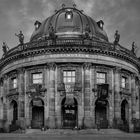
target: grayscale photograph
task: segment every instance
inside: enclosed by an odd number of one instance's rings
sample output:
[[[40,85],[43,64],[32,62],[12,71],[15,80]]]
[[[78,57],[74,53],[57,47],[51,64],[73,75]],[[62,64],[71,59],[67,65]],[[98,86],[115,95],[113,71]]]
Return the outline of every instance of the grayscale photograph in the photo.
[[[0,0],[0,92],[0,140],[92,140],[140,140],[140,0]]]

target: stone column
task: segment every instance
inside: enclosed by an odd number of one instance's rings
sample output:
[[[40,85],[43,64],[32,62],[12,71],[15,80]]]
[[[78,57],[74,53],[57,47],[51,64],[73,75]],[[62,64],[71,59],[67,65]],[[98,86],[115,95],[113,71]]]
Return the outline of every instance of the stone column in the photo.
[[[18,88],[19,98],[18,103],[19,101],[18,106],[18,122],[20,126],[24,129],[25,129],[25,98],[24,83],[24,74],[25,70],[23,68],[19,68],[21,69],[18,69]]]
[[[8,119],[8,115],[7,112],[8,114],[7,109],[6,96],[8,92],[7,83],[8,78],[7,75],[4,75],[3,80],[3,117],[6,121]]]
[[[110,102],[109,101],[109,106],[108,111],[109,111],[108,115],[108,119],[109,127],[111,127],[112,129],[113,125],[114,113],[114,75],[113,70],[110,70],[108,74],[108,78],[109,88],[108,94]]]
[[[120,94],[120,81],[121,81],[120,77],[121,69],[120,68],[116,68],[114,71],[114,127],[118,127],[119,122],[120,124],[121,116],[121,110],[120,103],[121,99]]]
[[[8,103],[6,95],[8,94],[8,89],[9,91],[8,86],[9,83],[8,82],[8,77],[9,76],[5,75],[3,77],[3,114],[4,126],[3,127],[5,132],[9,132],[9,128],[10,122],[8,119]]]
[[[91,83],[89,82],[91,82],[90,77],[90,70],[91,64],[89,63],[85,63],[84,66],[84,127],[90,128],[91,126],[92,128],[92,123],[90,113],[91,106],[90,99],[91,90],[90,87]]]
[[[82,65],[80,68],[79,66],[78,72],[79,70],[78,78],[77,76],[77,81],[80,83],[82,87],[81,86],[81,90],[78,94],[78,126],[79,128],[83,128],[84,123],[83,125],[84,115],[84,87],[83,89],[84,85],[84,71]]]
[[[30,104],[29,100],[30,102],[29,97],[27,93],[29,89],[28,90],[29,82],[29,71],[25,70],[24,76],[24,80],[25,84],[24,82],[25,96],[25,117],[26,125],[27,127],[31,126],[31,119],[29,113],[30,115],[29,107],[30,109]]]
[[[53,130],[56,126],[55,123],[56,125],[55,120],[55,75],[56,65],[54,63],[50,63],[48,64],[50,72],[49,70],[50,74],[49,72],[49,117],[48,122],[49,120],[48,124],[50,129],[51,127]]]
[[[55,113],[56,117],[55,115],[56,119],[56,128],[62,128],[62,125],[61,116],[62,118],[61,114],[62,116],[61,111],[61,104],[60,100],[61,96],[60,98],[61,94],[60,96],[61,93],[59,93],[63,91],[58,92],[57,89],[57,84],[59,84],[63,82],[62,79],[62,77],[61,68],[57,68],[56,66],[55,77],[55,82],[56,80],[55,84],[55,88],[56,86],[55,91]]]
[[[48,96],[49,92],[49,70],[48,66],[45,66],[44,71],[44,76],[45,74],[44,79],[45,89],[47,89],[47,94],[45,94],[45,98],[44,101],[45,99],[44,106],[44,126],[47,127],[48,127],[48,123],[49,111],[49,94]]]
[[[136,79],[135,74],[132,74],[131,77],[131,93],[132,97],[131,95],[132,99],[131,97],[132,105],[132,119],[135,119],[136,117],[136,84],[135,77]]]

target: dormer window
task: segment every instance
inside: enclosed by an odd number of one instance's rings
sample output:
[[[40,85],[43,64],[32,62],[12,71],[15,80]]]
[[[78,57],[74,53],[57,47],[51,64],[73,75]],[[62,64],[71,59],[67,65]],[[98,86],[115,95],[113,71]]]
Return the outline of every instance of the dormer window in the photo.
[[[101,20],[97,22],[97,24],[99,28],[103,29],[104,24],[105,23]]]
[[[65,19],[69,21],[71,21],[73,17],[72,11],[67,11],[65,15]]]
[[[39,29],[40,25],[41,27],[41,22],[37,21],[34,23],[35,29],[35,30]]]

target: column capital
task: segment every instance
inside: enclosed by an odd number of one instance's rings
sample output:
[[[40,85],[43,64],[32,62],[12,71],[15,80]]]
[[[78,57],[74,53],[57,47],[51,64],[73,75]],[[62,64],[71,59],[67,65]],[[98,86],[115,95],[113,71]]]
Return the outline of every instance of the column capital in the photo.
[[[5,75],[1,75],[3,76],[1,77],[3,80],[7,80],[8,79],[8,75],[7,74],[3,74]]]
[[[20,74],[25,72],[25,68],[22,67],[17,69],[17,73],[19,73]]]
[[[116,67],[112,70],[114,70],[114,72],[121,73],[122,68],[120,67]]]
[[[132,73],[131,76],[131,78],[135,79],[137,76],[137,74],[136,73]]]
[[[56,64],[54,63],[47,63],[47,67],[51,70],[55,71],[56,67]]]
[[[83,69],[85,70],[89,70],[91,68],[92,64],[87,62],[83,64]]]

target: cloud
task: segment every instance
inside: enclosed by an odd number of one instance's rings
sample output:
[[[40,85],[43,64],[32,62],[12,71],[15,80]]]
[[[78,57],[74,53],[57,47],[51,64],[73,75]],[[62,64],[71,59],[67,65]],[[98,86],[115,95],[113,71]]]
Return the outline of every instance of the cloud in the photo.
[[[31,35],[34,29],[34,25],[35,20],[38,20],[42,22],[42,21],[53,14],[55,9],[60,9],[60,8],[63,2],[67,5],[65,6],[72,6],[74,2],[75,3],[76,3],[78,9],[80,10],[84,10],[85,14],[90,16],[96,21],[97,21],[101,19],[105,22],[104,28],[108,35],[110,41],[113,42],[114,38],[113,38],[115,30],[119,30],[121,36],[120,41],[121,45],[125,46],[125,47],[130,49],[131,48],[131,44],[134,40],[137,44],[137,46],[140,46],[140,27],[139,29],[140,22],[140,15],[139,17],[140,9],[140,0],[12,0],[12,2],[9,0],[0,0],[0,20],[0,34],[0,42],[1,44],[3,40],[7,42],[11,48],[17,45],[18,44],[18,40],[14,35],[14,34],[19,32],[19,30],[23,30],[23,32],[25,36],[25,41],[29,41]]]

